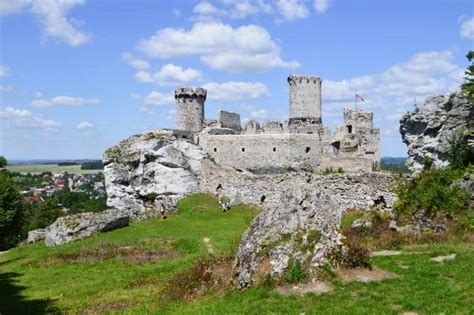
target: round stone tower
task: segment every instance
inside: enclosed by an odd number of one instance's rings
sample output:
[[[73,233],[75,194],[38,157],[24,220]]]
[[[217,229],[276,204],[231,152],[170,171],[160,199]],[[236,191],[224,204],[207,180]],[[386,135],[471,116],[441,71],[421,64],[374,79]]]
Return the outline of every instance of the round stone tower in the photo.
[[[288,77],[290,101],[289,131],[299,133],[316,133],[321,126],[322,121],[321,116],[321,77],[313,76],[291,75]]]
[[[194,88],[188,87],[186,88],[180,88],[175,90],[176,108],[176,128],[179,130],[184,130],[194,132],[202,132],[204,121],[204,103],[208,92],[202,88]]]

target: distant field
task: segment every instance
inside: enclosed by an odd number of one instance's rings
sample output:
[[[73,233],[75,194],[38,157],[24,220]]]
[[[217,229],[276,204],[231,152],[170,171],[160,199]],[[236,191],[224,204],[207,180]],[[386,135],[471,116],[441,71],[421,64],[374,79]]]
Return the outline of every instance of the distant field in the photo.
[[[46,172],[59,173],[63,173],[67,171],[69,173],[75,174],[79,173],[84,174],[93,174],[98,173],[104,170],[81,170],[81,165],[61,166],[57,164],[18,164],[16,165],[8,165],[7,168],[10,172],[31,173],[39,173]]]

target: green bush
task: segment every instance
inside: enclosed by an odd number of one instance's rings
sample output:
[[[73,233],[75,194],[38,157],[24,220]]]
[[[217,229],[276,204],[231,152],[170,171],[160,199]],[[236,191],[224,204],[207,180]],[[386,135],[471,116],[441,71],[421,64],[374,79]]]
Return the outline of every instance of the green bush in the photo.
[[[465,213],[469,208],[469,196],[464,190],[458,187],[450,187],[454,181],[461,178],[464,172],[463,170],[445,169],[432,169],[424,171],[410,179],[401,178],[394,184],[394,191],[399,196],[395,206],[398,216],[409,215],[413,215],[417,213],[422,212],[429,217],[433,218],[440,213],[450,218],[459,213]]]
[[[26,227],[25,230],[28,231],[47,227],[56,221],[56,219],[64,215],[64,213],[60,207],[59,207],[55,198],[47,198],[42,202],[35,207],[31,209],[28,215],[28,219],[25,223]]]
[[[467,138],[462,128],[458,128],[454,133],[450,142],[450,149],[448,153],[448,160],[450,163],[450,168],[457,169],[462,169],[468,166],[469,164],[474,158],[471,153],[467,140]]]

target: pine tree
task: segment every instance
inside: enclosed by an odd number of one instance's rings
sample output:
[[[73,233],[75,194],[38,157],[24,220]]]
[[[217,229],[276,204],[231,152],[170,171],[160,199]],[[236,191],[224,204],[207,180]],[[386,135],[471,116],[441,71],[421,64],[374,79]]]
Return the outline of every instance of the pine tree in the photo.
[[[462,91],[463,91],[465,96],[470,102],[474,102],[474,51],[469,51],[467,55],[466,56],[469,61],[471,63],[466,69],[465,73],[464,82],[461,86]]]

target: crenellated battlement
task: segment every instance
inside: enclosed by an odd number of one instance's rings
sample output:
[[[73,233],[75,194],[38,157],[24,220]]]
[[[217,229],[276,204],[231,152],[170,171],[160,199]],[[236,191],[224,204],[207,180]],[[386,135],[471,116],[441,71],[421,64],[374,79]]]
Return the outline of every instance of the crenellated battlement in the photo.
[[[300,84],[304,83],[309,84],[321,84],[321,78],[318,76],[311,76],[297,75],[291,74],[293,75],[289,75],[287,80],[290,85],[295,84]]]
[[[179,88],[175,90],[175,99],[197,98],[199,98],[203,100],[201,101],[205,101],[207,96],[207,90],[198,87],[196,88],[190,87],[187,87],[183,88]]]

